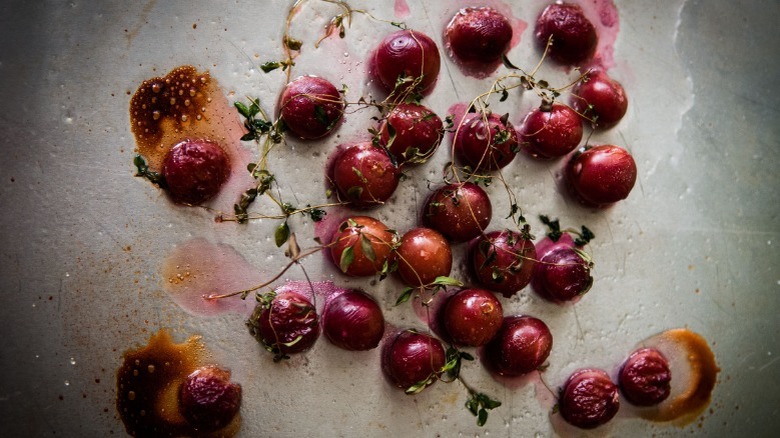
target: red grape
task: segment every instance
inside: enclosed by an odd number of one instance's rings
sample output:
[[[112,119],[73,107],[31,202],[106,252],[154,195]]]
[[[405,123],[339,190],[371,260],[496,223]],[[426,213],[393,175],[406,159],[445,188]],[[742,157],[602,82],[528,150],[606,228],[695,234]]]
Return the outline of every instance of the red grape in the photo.
[[[482,346],[492,339],[500,329],[503,319],[503,308],[500,302],[492,292],[482,289],[469,288],[461,290],[449,297],[441,310],[442,313],[441,322],[448,338],[455,344],[466,346]]]
[[[577,152],[569,162],[566,171],[567,182],[574,194],[583,204],[593,206],[605,206],[626,198],[634,186],[637,176],[637,169],[634,159],[628,151],[612,144],[592,147],[586,147]]]
[[[247,324],[251,334],[269,350],[276,355],[275,360],[283,359],[288,354],[300,353],[312,347],[320,335],[320,328],[316,309],[306,297],[299,293],[291,291],[285,291],[276,295],[267,303],[261,303],[256,306]]]
[[[562,389],[558,403],[560,413],[566,422],[583,429],[593,429],[608,422],[615,416],[619,408],[619,398],[617,386],[611,381],[607,373],[598,369],[580,369],[571,375]]]
[[[522,148],[532,156],[544,158],[557,158],[568,154],[577,147],[583,136],[583,129],[580,115],[570,107],[554,102],[550,107],[543,106],[532,110],[526,117],[518,132]]]
[[[477,8],[469,7],[460,10],[452,19],[446,28],[446,36],[449,47],[457,59],[467,62],[494,63],[501,60],[502,56],[509,50],[513,32],[512,27],[508,19],[491,7],[483,7]]]
[[[538,45],[544,47],[552,35],[552,44],[548,53],[551,58],[562,64],[569,65],[578,65],[588,60],[594,55],[598,41],[598,37],[594,26],[584,15],[582,8],[578,4],[556,3],[546,7],[537,19],[535,30],[535,37]]]
[[[368,142],[353,145],[339,152],[333,164],[332,173],[333,182],[343,199],[350,202],[352,206],[359,208],[366,208],[382,204],[390,198],[396,189],[399,181],[400,173],[385,151]]]
[[[452,265],[452,253],[449,242],[438,232],[429,228],[416,228],[407,232],[401,239],[400,245],[395,252],[398,260],[398,267],[397,271],[403,282],[411,286],[421,286],[429,284],[435,281],[438,276],[449,276]]]
[[[398,96],[410,92],[415,92],[426,94],[431,91],[437,80],[440,68],[440,56],[435,42],[428,36],[420,32],[406,29],[397,31],[383,39],[373,53],[373,63],[371,67],[371,72],[380,88],[386,92]]]
[[[396,242],[396,236],[389,230],[387,226],[378,220],[367,216],[354,216],[343,221],[340,225],[338,230],[331,239],[330,251],[333,262],[346,274],[350,276],[369,276],[374,275],[382,270]]]
[[[180,413],[198,432],[212,432],[227,426],[239,412],[241,401],[241,386],[230,381],[230,372],[214,366],[206,366],[196,370],[186,377],[180,388],[179,395]]]
[[[593,284],[593,278],[590,274],[591,268],[591,263],[583,259],[582,254],[576,250],[572,240],[567,233],[555,243],[548,240],[543,241],[536,245],[538,260],[535,265],[531,284],[535,292],[544,298],[556,302],[562,302],[574,300],[587,292]]]
[[[412,392],[411,388],[419,386],[419,390],[435,382],[445,363],[445,351],[441,341],[429,335],[409,329],[403,331],[385,342],[382,352],[382,369],[385,375],[394,386]]]
[[[492,204],[486,192],[476,184],[469,182],[455,184],[448,184],[435,190],[428,198],[423,209],[423,222],[426,226],[437,230],[450,240],[454,242],[464,242],[480,235],[490,223],[492,216]]]
[[[324,334],[335,345],[346,350],[358,351],[369,350],[377,347],[384,333],[385,321],[381,310],[376,301],[367,294],[359,290],[352,289],[341,293],[326,304],[322,317],[322,325]]]
[[[660,403],[669,397],[671,389],[671,373],[668,361],[658,350],[650,348],[643,348],[633,352],[622,366],[618,378],[620,389],[626,400],[635,405],[642,406],[652,406]]]
[[[490,171],[502,168],[509,164],[514,158],[518,149],[518,140],[517,133],[511,123],[496,114],[469,113],[463,119],[455,132],[454,147],[456,156],[465,164],[470,166],[476,171]]]
[[[162,167],[161,174],[164,179],[168,194],[174,202],[183,204],[198,205],[209,200],[217,194],[230,175],[230,166],[229,159],[222,147],[216,143],[203,139],[193,140],[188,139],[176,144],[165,156]]]
[[[314,76],[302,76],[289,83],[283,91],[279,100],[279,113],[286,129],[295,136],[304,139],[315,139],[323,137],[332,131],[342,119],[344,107],[344,103],[340,94],[334,85],[325,79]]]
[[[381,124],[379,129],[380,143],[387,148],[394,157],[399,165],[406,163],[423,163],[435,152],[441,141],[443,133],[443,125],[441,119],[427,107],[413,103],[401,103],[393,108]]]
[[[517,315],[505,317],[497,334],[486,345],[482,357],[483,364],[492,372],[503,377],[517,377],[531,372],[540,368],[546,361],[551,351],[553,340],[552,335],[547,325],[542,321],[534,317]]]
[[[507,299],[529,284],[533,272],[536,258],[535,245],[521,234],[508,230],[490,232],[482,236],[475,242],[470,251],[471,263],[478,282],[486,288],[500,293]]]
[[[586,117],[594,119],[597,127],[601,129],[607,129],[616,125],[623,117],[627,111],[628,101],[623,87],[619,82],[611,78],[604,72],[599,70],[589,72],[585,78],[576,85],[572,91],[572,104],[575,109]]]

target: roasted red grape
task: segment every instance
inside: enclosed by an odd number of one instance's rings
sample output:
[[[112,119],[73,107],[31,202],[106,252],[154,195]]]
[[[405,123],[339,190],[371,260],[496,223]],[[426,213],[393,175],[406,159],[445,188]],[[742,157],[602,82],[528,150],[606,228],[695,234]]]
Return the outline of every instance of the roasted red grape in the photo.
[[[411,230],[404,234],[396,251],[396,256],[398,260],[398,267],[397,271],[403,282],[411,286],[422,286],[432,283],[438,276],[449,276],[452,265],[452,253],[449,242],[438,232],[429,228],[420,227]]]
[[[572,104],[575,109],[589,119],[594,119],[597,128],[606,129],[613,127],[621,120],[627,111],[628,101],[624,89],[620,83],[609,77],[604,71],[599,70],[589,72],[586,77],[575,86],[572,92]]]
[[[576,149],[583,136],[583,129],[580,115],[570,107],[558,103],[554,103],[548,107],[544,105],[533,110],[526,116],[522,126],[518,131],[522,149],[534,157],[549,158],[557,158],[565,155]]]
[[[424,207],[422,220],[425,225],[438,231],[453,242],[464,242],[480,235],[490,223],[492,216],[492,204],[486,192],[476,184],[469,182],[455,184],[448,184],[435,190],[428,198]]]
[[[279,109],[280,117],[289,132],[302,139],[315,139],[323,137],[332,131],[342,119],[344,107],[344,103],[340,94],[333,84],[325,79],[314,76],[302,76],[289,83],[281,94],[279,101]]]
[[[382,369],[385,375],[394,386],[406,390],[411,393],[421,390],[436,381],[445,363],[445,351],[441,341],[429,335],[409,329],[399,333],[385,342],[382,352]]]
[[[546,7],[536,21],[535,36],[538,45],[544,48],[548,42],[548,38],[552,37],[552,44],[548,53],[551,58],[562,64],[569,65],[578,65],[590,59],[594,55],[598,41],[598,37],[594,26],[585,16],[581,7],[575,4],[561,3],[555,3]]]
[[[383,39],[373,53],[373,62],[371,68],[371,72],[379,87],[387,93],[391,93],[395,96],[399,96],[409,92],[415,92],[426,94],[431,91],[437,80],[440,68],[440,56],[436,44],[429,36],[417,31],[405,29],[397,31]]]
[[[518,149],[518,136],[513,126],[505,118],[493,113],[484,114],[480,113],[470,113],[465,116],[455,132],[454,145],[455,154],[461,162],[471,167],[476,171],[491,171],[506,167],[514,158]]]
[[[491,7],[483,7],[477,8],[469,7],[460,10],[447,26],[446,35],[448,45],[455,57],[463,62],[492,63],[500,61],[502,56],[509,50],[513,32],[512,27],[508,19]]]
[[[377,347],[384,333],[385,321],[381,310],[376,301],[364,292],[353,289],[341,293],[326,304],[322,316],[322,325],[324,334],[335,345],[346,350],[358,351],[369,350]]]
[[[592,263],[584,259],[582,254],[578,249],[568,234],[564,234],[558,241],[554,243],[546,239],[536,245],[538,260],[535,265],[531,284],[535,292],[544,298],[556,302],[570,301],[585,294],[593,284],[593,278],[590,273]]]
[[[396,242],[396,236],[389,230],[387,226],[378,220],[367,216],[354,216],[343,221],[332,238],[330,249],[331,257],[335,265],[339,267],[342,272],[350,276],[369,276],[374,275],[382,270]]]
[[[163,161],[161,174],[164,180],[167,191],[173,201],[181,204],[198,205],[214,197],[230,175],[230,165],[228,157],[220,145],[211,141],[199,139],[197,140],[185,140],[177,144],[168,152]]]
[[[503,308],[500,302],[492,292],[483,289],[467,288],[459,291],[447,299],[446,303],[440,311],[442,311],[441,322],[448,338],[456,345],[469,346],[482,346],[492,339],[500,329],[503,319]]]
[[[536,259],[535,244],[521,234],[508,230],[490,232],[480,237],[473,245],[470,251],[471,264],[478,282],[483,286],[493,291],[501,293],[504,297],[508,298],[517,293],[530,282]]]
[[[608,422],[615,416],[619,408],[619,401],[618,388],[610,379],[607,373],[598,369],[580,369],[571,375],[561,391],[558,403],[560,413],[566,422],[583,429],[593,429]]]
[[[239,412],[241,401],[241,386],[235,383],[230,382],[230,372],[214,366],[207,366],[198,369],[189,375],[181,385],[179,393],[179,407],[182,415],[198,432],[212,432],[227,426]]]
[[[634,186],[637,176],[637,168],[634,160],[630,153],[624,149],[613,145],[603,145],[592,147],[586,147],[577,152],[569,162],[566,171],[567,181],[576,198],[586,205],[595,206],[605,206],[626,198]]]
[[[401,103],[393,108],[381,124],[379,129],[380,141],[393,155],[399,165],[406,163],[423,163],[435,152],[441,141],[443,133],[443,125],[441,119],[427,107],[413,103]]]
[[[504,377],[517,377],[531,372],[540,368],[546,361],[551,351],[553,340],[552,335],[547,325],[542,321],[534,317],[517,315],[505,317],[497,334],[486,345],[482,357],[483,363],[491,372]]]
[[[620,390],[629,403],[640,406],[652,406],[660,403],[668,398],[671,390],[671,373],[668,361],[658,350],[651,348],[643,348],[633,352],[622,366],[618,379]]]
[[[349,201],[353,207],[366,208],[382,204],[390,198],[396,189],[399,181],[400,173],[385,151],[369,142],[364,142],[353,145],[339,152],[333,164],[332,173],[332,179],[343,200]]]
[[[301,353],[311,348],[319,337],[320,329],[317,312],[314,306],[306,297],[299,293],[291,291],[285,291],[269,298],[267,302],[259,303],[255,308],[247,324],[250,332],[266,349],[275,354],[275,360],[283,359],[289,354]]]

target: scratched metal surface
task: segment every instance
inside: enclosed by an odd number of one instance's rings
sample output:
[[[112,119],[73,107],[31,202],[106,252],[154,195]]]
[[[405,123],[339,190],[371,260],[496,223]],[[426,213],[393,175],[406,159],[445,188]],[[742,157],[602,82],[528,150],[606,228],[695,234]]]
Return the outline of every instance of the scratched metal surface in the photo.
[[[463,369],[471,384],[505,402],[480,429],[462,406],[465,395],[460,386],[439,384],[413,398],[391,389],[380,377],[377,352],[345,354],[321,340],[309,354],[274,366],[246,333],[240,314],[203,318],[187,315],[162,290],[159,269],[165,254],[189,238],[202,237],[231,245],[253,265],[271,270],[285,262],[268,239],[275,223],[254,223],[245,227],[217,226],[209,213],[173,207],[148,184],[132,176],[133,143],[127,112],[129,97],[141,81],[186,63],[211,71],[230,99],[259,96],[268,110],[283,82],[282,74],[263,74],[255,66],[278,57],[285,2],[118,2],[29,2],[3,1],[0,12],[0,199],[3,219],[0,223],[0,417],[4,436],[122,436],[125,430],[115,412],[115,373],[124,350],[142,343],[161,326],[173,329],[178,340],[197,333],[244,387],[242,436],[547,436],[556,434],[531,385],[510,389],[493,380],[476,363]],[[688,326],[710,340],[722,371],[706,418],[683,429],[624,417],[588,435],[642,436],[767,436],[780,428],[780,317],[780,178],[776,169],[780,136],[777,20],[780,16],[778,2],[672,1],[662,2],[618,2],[621,28],[615,46],[613,74],[625,84],[632,102],[627,117],[617,129],[594,137],[594,141],[623,143],[633,152],[640,169],[638,185],[628,200],[603,213],[582,209],[558,197],[550,167],[520,157],[508,172],[526,212],[556,214],[570,224],[588,223],[599,237],[592,247],[597,264],[595,289],[571,312],[546,304],[528,293],[507,303],[507,313],[532,313],[548,322],[556,339],[545,379],[555,387],[575,368],[588,365],[613,369],[639,340],[667,328]],[[319,50],[304,51],[295,72],[318,74],[349,85],[353,98],[364,91],[364,56],[388,28],[358,16],[344,41],[329,41]],[[304,184],[297,175],[320,175],[328,149],[365,131],[368,115],[354,114],[338,133],[313,150],[292,141],[289,155],[273,163],[279,173],[292,175],[281,184],[300,199],[322,196],[320,179]],[[447,157],[443,147],[432,164],[414,171],[415,180],[405,182],[391,204],[376,214],[399,229],[411,227],[416,209]],[[421,325],[409,308],[392,308],[398,284],[346,280],[318,258],[306,264],[312,276],[369,288],[385,303],[386,317],[396,325]],[[445,58],[444,77],[426,103],[439,113],[487,88],[485,83],[464,76]],[[438,41],[453,4],[409,0],[409,26],[429,33]],[[536,63],[528,28],[509,56],[526,67]],[[297,28],[306,38],[315,37],[331,10],[320,3],[310,25]],[[538,1],[510,6],[515,16],[530,23],[543,5]],[[533,103],[527,96],[510,109],[516,121]],[[393,4],[369,6],[377,16],[394,18]],[[313,237],[303,224],[297,224],[304,239]]]

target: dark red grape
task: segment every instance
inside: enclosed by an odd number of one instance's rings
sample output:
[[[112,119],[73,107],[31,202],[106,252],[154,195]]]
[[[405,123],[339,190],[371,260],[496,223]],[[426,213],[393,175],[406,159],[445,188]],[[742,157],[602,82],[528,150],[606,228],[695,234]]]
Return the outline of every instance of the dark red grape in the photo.
[[[571,103],[575,109],[586,117],[594,120],[598,129],[608,129],[616,125],[623,117],[627,111],[628,101],[624,89],[620,83],[611,78],[604,71],[599,70],[589,72],[585,78],[573,88]]]
[[[598,41],[598,37],[594,26],[585,16],[581,7],[577,4],[555,3],[546,7],[537,19],[535,30],[535,37],[538,45],[543,48],[548,43],[548,39],[552,36],[552,44],[548,53],[550,57],[561,64],[570,65],[578,65],[590,59],[594,55]]]
[[[382,270],[396,242],[396,237],[385,224],[376,219],[365,216],[354,216],[343,221],[331,240],[330,253],[334,264],[340,268],[342,272],[350,276],[369,276],[374,275]]]
[[[447,299],[446,303],[440,311],[444,313],[440,318],[447,336],[455,345],[470,346],[482,346],[492,339],[500,329],[503,319],[503,308],[500,302],[492,292],[483,289],[467,288],[459,291]]]
[[[437,339],[429,335],[409,329],[401,332],[384,343],[382,354],[382,369],[385,375],[394,386],[412,392],[412,388],[420,390],[435,382],[446,362],[445,350],[441,342]]]
[[[242,389],[240,385],[230,382],[230,372],[215,366],[207,366],[198,369],[186,377],[180,388],[179,395],[179,408],[182,415],[193,428],[200,432],[212,432],[227,426],[240,411]]]
[[[618,388],[610,379],[607,373],[598,369],[580,369],[571,375],[561,391],[558,403],[560,413],[566,422],[582,429],[593,429],[610,421],[617,414],[619,407],[619,401]]]
[[[371,68],[371,72],[379,87],[387,93],[399,96],[408,92],[415,92],[426,94],[432,90],[437,80],[440,68],[440,56],[435,42],[428,36],[420,32],[406,29],[397,31],[383,39],[373,53],[373,62]]]
[[[671,372],[668,361],[658,350],[650,348],[643,348],[633,352],[622,366],[618,379],[621,392],[629,403],[640,406],[651,406],[656,405],[667,399],[671,390]]]
[[[617,146],[611,145],[602,145],[600,146],[583,148],[575,154],[569,162],[566,171],[567,183],[572,190],[576,198],[586,205],[595,206],[605,206],[626,198],[634,186],[637,176],[637,169],[634,159],[628,151]]]
[[[448,184],[435,190],[428,198],[424,207],[422,219],[425,225],[442,233],[445,237],[454,242],[464,242],[480,235],[490,223],[492,216],[492,204],[486,192],[480,187],[474,183],[467,182],[456,184]]]
[[[491,171],[506,167],[514,158],[518,149],[518,140],[517,133],[511,123],[496,114],[468,113],[455,131],[454,146],[455,154],[461,162],[471,167],[476,171]]]
[[[423,163],[435,152],[441,141],[443,133],[443,125],[441,119],[427,107],[413,103],[402,103],[393,108],[381,124],[379,129],[380,141],[393,155],[399,165],[406,163]]]
[[[490,232],[480,237],[472,246],[470,252],[471,264],[479,284],[508,298],[515,294],[529,284],[537,257],[534,244],[522,235],[510,230]]]
[[[276,295],[266,303],[261,303],[256,306],[247,324],[251,333],[268,350],[276,355],[275,359],[279,360],[290,354],[300,353],[312,347],[320,335],[320,328],[316,309],[308,299],[299,293],[291,291],[285,291]]]
[[[364,142],[353,145],[339,152],[333,164],[332,173],[333,181],[343,200],[349,201],[353,207],[366,208],[382,204],[391,197],[398,185],[400,174],[399,170],[393,163],[385,151],[369,142]]]
[[[522,126],[518,131],[522,149],[534,157],[549,158],[557,158],[565,155],[576,149],[582,138],[583,134],[582,122],[579,114],[571,108],[562,104],[554,103],[549,107],[543,106],[532,110],[525,118]]]
[[[505,377],[517,377],[531,372],[540,368],[546,361],[551,351],[553,340],[552,335],[547,325],[542,321],[534,317],[517,315],[505,317],[498,332],[485,346],[482,357],[483,364],[493,373]]]
[[[327,303],[323,312],[322,319],[323,332],[333,344],[345,350],[360,351],[369,350],[377,347],[384,333],[385,321],[381,310],[376,301],[364,292],[353,289],[342,293]]]
[[[582,255],[575,248],[570,239],[568,244],[552,244],[543,252],[540,245],[536,246],[539,258],[535,265],[531,284],[535,292],[544,298],[556,302],[570,301],[585,294],[593,284],[593,278],[590,274],[591,268],[591,263],[583,259]]]
[[[513,32],[512,27],[508,19],[491,7],[483,7],[477,8],[469,7],[460,10],[449,23],[446,30],[446,36],[449,47],[457,59],[465,62],[494,63],[501,60],[502,56],[509,50]]]
[[[203,139],[193,140],[188,139],[176,144],[165,156],[162,166],[161,174],[164,179],[167,191],[173,201],[182,204],[198,205],[211,199],[219,192],[222,186],[229,177],[231,172],[229,159],[222,147],[216,143]]]
[[[452,265],[452,252],[449,243],[443,235],[432,229],[423,227],[413,229],[404,234],[396,251],[396,255],[398,262],[398,267],[397,271],[403,282],[411,286],[422,286],[432,283],[438,276],[449,276]]]
[[[342,119],[344,107],[344,103],[340,94],[334,85],[325,79],[314,76],[302,76],[289,83],[283,91],[279,100],[279,113],[287,131],[302,139],[315,139],[323,137],[332,131]]]

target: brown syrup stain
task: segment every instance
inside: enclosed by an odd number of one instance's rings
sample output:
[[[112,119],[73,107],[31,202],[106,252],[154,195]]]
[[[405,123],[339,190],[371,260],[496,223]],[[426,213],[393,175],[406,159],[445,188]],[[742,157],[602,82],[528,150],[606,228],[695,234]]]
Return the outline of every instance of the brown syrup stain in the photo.
[[[163,329],[151,336],[147,345],[135,350],[129,350],[123,356],[124,362],[117,372],[117,394],[116,407],[129,435],[139,437],[223,436],[233,436],[237,433],[240,422],[239,415],[232,423],[222,430],[209,434],[200,433],[190,425],[179,412],[178,392],[181,384],[187,376],[201,366],[207,354],[205,347],[198,336],[192,336],[181,344],[174,343],[170,333]]]
[[[717,365],[714,354],[708,342],[700,335],[688,329],[680,328],[665,331],[646,340],[643,345],[656,347],[669,359],[672,372],[672,394],[668,399],[655,408],[640,411],[639,415],[648,420],[659,422],[672,422],[676,425],[683,426],[693,423],[709,406],[720,369]]]

